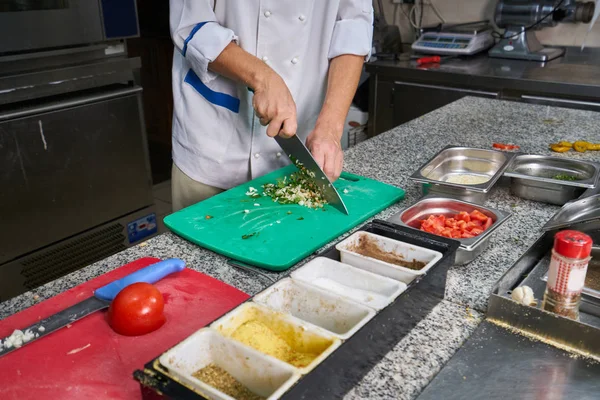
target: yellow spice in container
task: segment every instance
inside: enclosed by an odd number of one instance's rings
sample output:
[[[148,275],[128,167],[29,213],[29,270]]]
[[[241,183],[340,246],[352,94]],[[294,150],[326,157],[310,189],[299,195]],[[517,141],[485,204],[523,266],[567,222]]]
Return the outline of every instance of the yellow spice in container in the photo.
[[[300,368],[305,367],[311,363],[317,356],[317,354],[299,352],[291,347],[288,342],[264,324],[256,320],[249,320],[237,328],[230,337],[256,349],[261,352],[272,356]]]

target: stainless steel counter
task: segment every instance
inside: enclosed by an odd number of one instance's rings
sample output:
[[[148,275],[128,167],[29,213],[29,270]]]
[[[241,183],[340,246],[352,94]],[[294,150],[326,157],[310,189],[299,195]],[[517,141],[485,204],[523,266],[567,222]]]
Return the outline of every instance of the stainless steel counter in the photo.
[[[417,66],[416,62],[407,55],[402,55],[398,61],[382,60],[375,61],[367,64],[367,70],[372,76],[370,90],[370,110],[369,132],[371,136],[380,133],[468,95],[565,107],[600,111],[600,48],[581,49],[568,47],[566,56],[544,64],[528,61],[489,58],[485,53],[477,56],[451,59],[436,65]]]
[[[448,400],[471,399],[534,399],[538,400],[597,399],[600,393],[600,364],[589,359],[578,357],[554,347],[516,334],[485,321],[477,329],[473,335],[426,388],[416,400],[444,399]]]

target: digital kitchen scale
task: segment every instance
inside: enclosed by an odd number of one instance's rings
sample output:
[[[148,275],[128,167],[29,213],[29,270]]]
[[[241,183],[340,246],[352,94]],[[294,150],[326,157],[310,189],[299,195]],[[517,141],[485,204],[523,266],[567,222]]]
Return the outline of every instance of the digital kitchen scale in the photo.
[[[471,55],[488,49],[494,44],[493,29],[488,20],[462,24],[448,25],[439,25],[434,28],[426,28],[422,29],[420,37],[412,44],[412,49],[416,52],[443,55]]]

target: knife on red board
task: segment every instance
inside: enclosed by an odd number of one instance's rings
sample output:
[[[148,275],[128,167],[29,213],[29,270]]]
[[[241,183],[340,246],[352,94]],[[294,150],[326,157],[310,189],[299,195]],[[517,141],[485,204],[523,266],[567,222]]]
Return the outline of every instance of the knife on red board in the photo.
[[[185,269],[185,262],[180,259],[172,258],[148,266],[95,290],[93,296],[48,317],[32,325],[22,329],[14,328],[21,331],[24,335],[18,335],[16,344],[11,337],[0,339],[0,357],[20,348],[60,329],[95,312],[109,307],[111,302],[122,289],[134,283],[142,282],[149,283],[154,283],[171,274]]]

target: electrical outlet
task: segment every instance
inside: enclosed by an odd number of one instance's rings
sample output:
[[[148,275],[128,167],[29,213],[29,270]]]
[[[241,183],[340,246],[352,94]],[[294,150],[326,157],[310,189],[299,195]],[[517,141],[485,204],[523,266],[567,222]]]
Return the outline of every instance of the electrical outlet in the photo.
[[[392,3],[395,4],[415,4],[415,0],[392,0]]]

